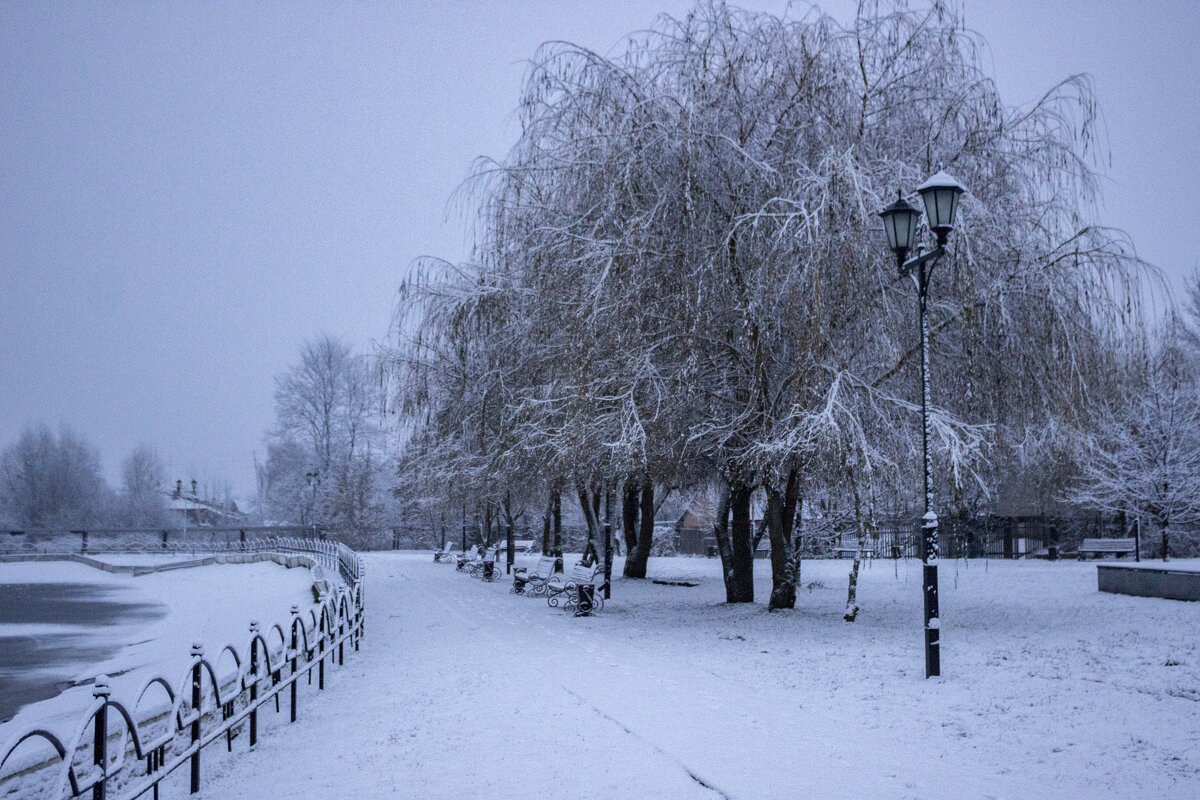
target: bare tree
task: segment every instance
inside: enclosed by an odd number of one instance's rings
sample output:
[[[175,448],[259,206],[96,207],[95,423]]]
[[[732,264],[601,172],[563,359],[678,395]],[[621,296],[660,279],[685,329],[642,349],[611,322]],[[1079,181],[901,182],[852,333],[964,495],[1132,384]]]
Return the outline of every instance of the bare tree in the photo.
[[[61,428],[57,434],[44,425],[27,428],[14,444],[0,453],[0,514],[11,526],[39,528],[68,528],[102,524],[107,521],[112,503],[112,493],[102,475],[98,453],[92,445],[68,428]]]
[[[276,379],[276,425],[269,435],[270,444],[264,472],[270,513],[308,524],[325,526],[363,535],[381,526],[385,500],[385,475],[391,471],[380,420],[380,385],[368,361],[353,354],[347,344],[325,333],[302,345],[299,361]]]
[[[122,463],[121,469],[122,489],[121,506],[125,524],[136,526],[158,525],[164,522],[166,515],[166,501],[164,492],[167,478],[163,462],[155,450],[148,445],[142,444],[136,447]]]
[[[1200,519],[1200,386],[1195,355],[1183,346],[1186,333],[1181,322],[1172,316],[1162,330],[1152,336],[1146,346],[1133,354],[1126,367],[1133,380],[1129,380],[1123,393],[1100,405],[1083,440],[1080,474],[1076,485],[1067,495],[1068,500],[1103,511],[1140,515],[1159,529],[1161,558],[1169,560],[1171,526],[1193,524]]]

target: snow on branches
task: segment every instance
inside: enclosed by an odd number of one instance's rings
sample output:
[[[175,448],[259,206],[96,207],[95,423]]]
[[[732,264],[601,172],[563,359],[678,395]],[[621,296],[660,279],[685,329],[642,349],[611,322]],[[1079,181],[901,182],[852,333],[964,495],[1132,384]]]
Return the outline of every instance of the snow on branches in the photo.
[[[562,41],[542,45],[530,65],[518,107],[522,136],[503,162],[481,161],[457,200],[474,213],[475,263],[460,267],[426,263],[432,277],[405,286],[391,353],[407,413],[439,475],[491,499],[515,487],[624,482],[630,475],[695,484],[717,473],[736,486],[785,485],[798,470],[808,482],[843,485],[847,469],[891,496],[919,494],[920,450],[913,410],[919,397],[915,293],[885,247],[875,210],[942,167],[968,185],[949,255],[935,273],[930,301],[935,459],[942,494],[987,493],[999,474],[981,457],[988,442],[1007,455],[1014,435],[1078,407],[1092,365],[1103,358],[1102,334],[1137,309],[1137,261],[1123,237],[1093,222],[1097,115],[1088,78],[1074,75],[1029,107],[1004,105],[978,56],[982,41],[950,10],[867,9],[846,26],[814,9],[797,19],[745,12],[713,1],[678,20],[665,15],[611,58]]]

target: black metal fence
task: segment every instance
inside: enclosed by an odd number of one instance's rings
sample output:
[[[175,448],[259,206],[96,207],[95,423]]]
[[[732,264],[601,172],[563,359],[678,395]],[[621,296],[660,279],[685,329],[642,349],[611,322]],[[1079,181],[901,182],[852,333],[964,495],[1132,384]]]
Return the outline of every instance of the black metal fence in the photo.
[[[105,552],[186,553],[220,551],[250,546],[255,542],[283,537],[321,539],[336,538],[323,528],[287,526],[244,526],[234,527],[140,528],[38,529],[0,531],[0,553],[57,553],[74,552],[82,554]]]
[[[78,797],[90,792],[93,800],[138,798],[150,794],[157,800],[163,782],[186,765],[190,792],[199,792],[203,750],[221,740],[231,752],[235,738],[245,733],[251,747],[258,741],[260,709],[271,701],[279,713],[282,696],[286,691],[290,722],[297,720],[299,682],[305,678],[311,686],[315,671],[318,692],[325,688],[327,666],[343,666],[347,644],[357,651],[364,631],[363,565],[357,554],[345,545],[312,539],[272,538],[226,549],[298,554],[342,575],[346,585],[334,584],[305,615],[294,605],[290,621],[263,629],[251,622],[247,645],[241,650],[227,643],[212,659],[198,643],[192,646],[190,667],[177,689],[164,677],[149,678],[128,704],[112,698],[106,679],[98,678],[93,689],[94,700],[70,739],[65,740],[42,728],[28,729],[5,745],[0,762],[0,795],[60,797]]]

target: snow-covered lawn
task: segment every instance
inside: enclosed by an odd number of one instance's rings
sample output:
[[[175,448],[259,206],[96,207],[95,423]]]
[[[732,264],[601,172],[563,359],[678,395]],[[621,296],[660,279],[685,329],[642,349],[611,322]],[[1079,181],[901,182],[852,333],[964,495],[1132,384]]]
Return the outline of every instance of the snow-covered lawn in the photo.
[[[323,697],[304,702],[299,723],[275,725],[252,754],[241,753],[217,766],[218,780],[205,780],[203,797],[523,797],[546,794],[585,798],[977,798],[1200,797],[1200,604],[1099,593],[1093,563],[946,562],[942,564],[943,678],[923,679],[919,563],[875,562],[860,579],[860,621],[841,621],[848,561],[807,562],[797,611],[768,613],[769,565],[757,564],[757,606],[724,606],[717,562],[704,559],[653,559],[652,573],[700,580],[695,588],[619,580],[602,615],[578,620],[538,599],[509,595],[507,583],[484,584],[422,554],[368,555],[367,632],[362,649],[336,673]]]
[[[273,622],[287,623],[293,602],[307,610],[312,604],[312,575],[308,569],[290,569],[272,562],[205,566],[144,575],[111,574],[89,566],[67,562],[27,563],[0,563],[0,583],[72,583],[124,588],[119,601],[164,606],[165,615],[153,621],[135,619],[93,631],[83,631],[79,643],[95,640],[124,646],[114,656],[98,664],[71,664],[57,675],[76,681],[89,681],[98,674],[109,674],[114,698],[132,703],[139,688],[150,676],[161,675],[177,687],[189,667],[191,642],[201,642],[214,659],[222,646],[232,644],[244,653],[251,619],[259,619],[264,627]],[[90,684],[68,689],[56,697],[23,707],[11,720],[0,725],[0,747],[34,723],[68,739],[93,697]],[[81,632],[79,626],[3,624],[0,616],[0,635],[50,636]],[[138,556],[136,564],[174,560],[180,559]],[[120,556],[95,556],[111,563],[136,563]]]

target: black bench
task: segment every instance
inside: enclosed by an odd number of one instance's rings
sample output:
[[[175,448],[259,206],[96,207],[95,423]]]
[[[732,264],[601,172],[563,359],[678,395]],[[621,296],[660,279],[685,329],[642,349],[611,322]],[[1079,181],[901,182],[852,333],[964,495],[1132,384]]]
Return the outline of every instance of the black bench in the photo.
[[[1084,560],[1086,554],[1093,554],[1099,557],[1108,554],[1112,554],[1118,558],[1127,554],[1134,554],[1136,546],[1134,538],[1098,539],[1092,539],[1084,538],[1078,549],[1079,560]]]
[[[546,584],[548,606],[558,607],[561,601],[564,609],[576,611],[576,615],[585,615],[602,610],[604,604],[602,591],[603,585],[596,585],[597,576],[603,578],[599,563],[589,564],[578,563],[567,573],[555,573]],[[581,593],[585,602],[586,609],[581,608]],[[590,591],[581,591],[581,587],[590,587]],[[565,601],[560,600],[560,594]]]
[[[534,596],[544,595],[546,591],[546,584],[555,573],[557,558],[552,555],[542,555],[538,562],[532,570],[525,567],[516,567],[513,572],[513,586],[510,591],[517,594],[523,594],[527,593]]]

